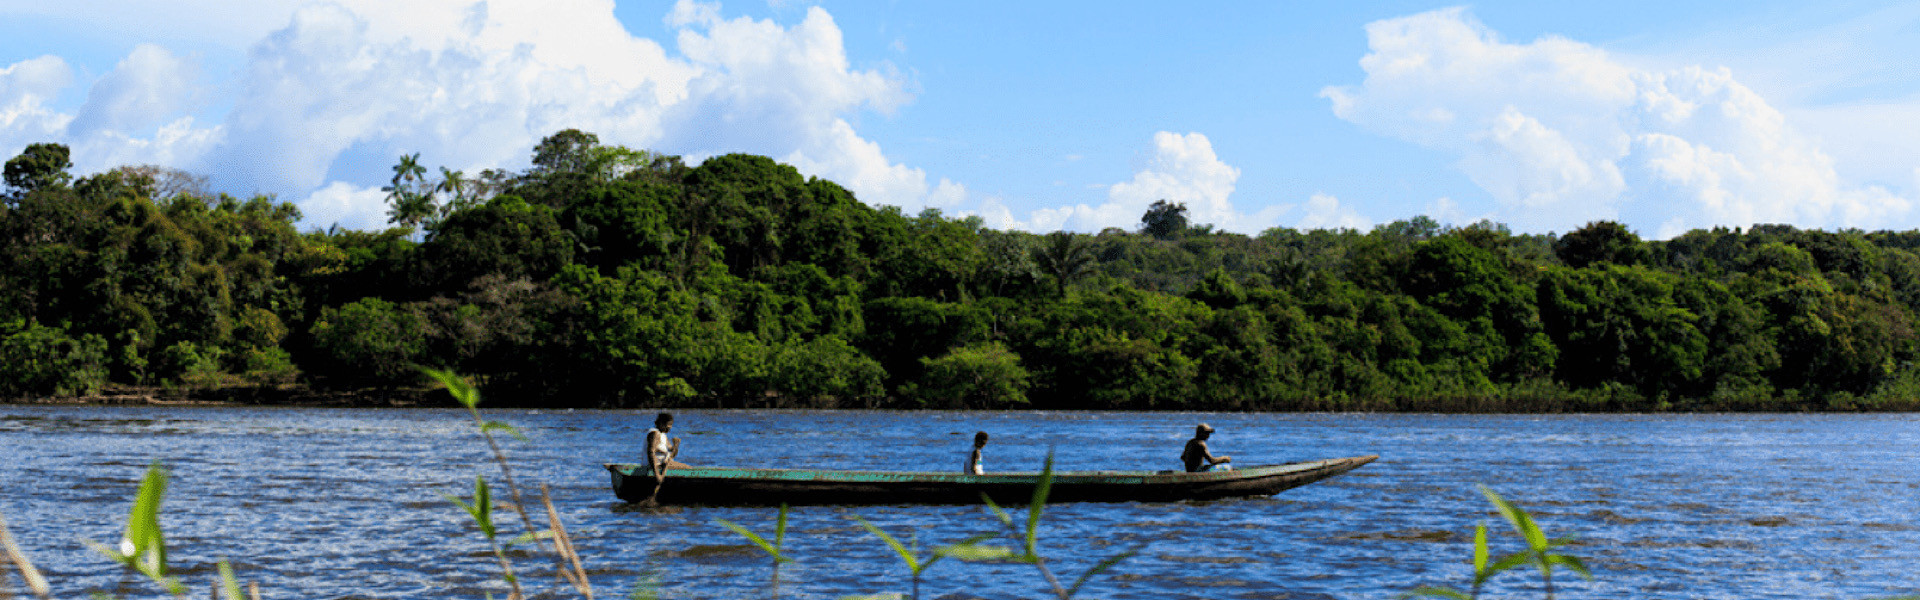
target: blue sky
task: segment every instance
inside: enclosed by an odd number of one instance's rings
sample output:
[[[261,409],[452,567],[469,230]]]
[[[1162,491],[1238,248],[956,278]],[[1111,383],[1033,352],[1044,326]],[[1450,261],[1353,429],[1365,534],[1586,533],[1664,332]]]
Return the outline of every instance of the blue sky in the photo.
[[[1489,218],[1525,232],[1567,231],[1593,219],[1619,219],[1644,236],[1663,239],[1699,227],[1784,223],[1817,228],[1914,229],[1920,220],[1920,2],[1332,2],[1166,3],[610,2],[605,0],[229,1],[129,2],[0,0],[0,153],[11,156],[33,141],[69,143],[80,173],[149,162],[207,174],[223,192],[269,193],[301,205],[308,226],[380,227],[385,221],[381,186],[398,154],[420,152],[425,164],[467,170],[526,167],[532,144],[558,129],[577,126],[613,143],[700,158],[733,151],[768,155],[847,186],[866,202],[981,216],[990,226],[1038,231],[1134,228],[1147,205],[1160,198],[1185,203],[1195,221],[1250,235],[1271,227],[1362,228],[1423,214],[1457,225]]]

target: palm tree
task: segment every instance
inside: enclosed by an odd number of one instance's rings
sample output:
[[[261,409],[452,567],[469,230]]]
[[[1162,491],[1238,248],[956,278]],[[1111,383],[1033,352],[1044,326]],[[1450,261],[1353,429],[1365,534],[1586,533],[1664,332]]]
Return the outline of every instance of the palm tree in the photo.
[[[426,170],[418,161],[419,153],[401,155],[398,163],[393,167],[394,175],[391,185],[382,189],[388,192],[387,200],[391,207],[388,212],[389,223],[398,224],[413,229],[435,216],[437,209],[433,201],[433,191],[430,189],[423,193],[418,189],[425,178]]]
[[[1069,232],[1059,231],[1048,234],[1046,243],[1034,251],[1034,261],[1041,270],[1054,278],[1059,296],[1065,297],[1067,287],[1074,280],[1088,273],[1094,260],[1090,247],[1084,237]]]
[[[435,186],[436,191],[447,192],[451,197],[446,204],[445,209],[450,213],[464,208],[473,199],[469,197],[470,182],[465,178],[463,171],[452,170],[442,165],[440,169],[442,180]]]

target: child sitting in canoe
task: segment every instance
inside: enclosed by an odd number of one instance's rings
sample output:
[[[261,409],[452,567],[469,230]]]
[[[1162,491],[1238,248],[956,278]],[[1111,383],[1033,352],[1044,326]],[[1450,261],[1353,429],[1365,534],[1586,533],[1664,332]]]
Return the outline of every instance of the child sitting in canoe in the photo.
[[[976,433],[972,449],[963,472],[966,474],[979,475],[984,475],[984,470],[982,463],[982,450],[989,438],[987,432],[981,431]]]

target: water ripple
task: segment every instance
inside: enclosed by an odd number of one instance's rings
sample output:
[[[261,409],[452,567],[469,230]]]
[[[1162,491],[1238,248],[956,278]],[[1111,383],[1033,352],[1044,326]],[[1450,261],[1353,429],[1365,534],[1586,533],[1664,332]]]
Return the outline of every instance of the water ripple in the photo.
[[[1587,558],[1597,580],[1554,580],[1563,597],[1706,598],[1878,597],[1913,592],[1910,571],[1920,560],[1920,479],[1912,468],[1920,439],[1915,415],[1446,416],[1438,415],[835,412],[829,411],[685,411],[677,421],[688,461],[697,464],[899,470],[958,469],[975,429],[993,432],[989,465],[1036,468],[1051,450],[1066,469],[1170,468],[1193,422],[1216,425],[1215,448],[1247,464],[1378,453],[1382,460],[1345,476],[1261,500],[1159,504],[1068,504],[1048,508],[1041,551],[1068,581],[1108,555],[1141,551],[1092,585],[1091,598],[1386,598],[1423,584],[1463,585],[1473,524],[1489,523],[1500,552],[1518,548],[1474,487],[1485,483],[1530,510],[1551,535],[1577,535],[1568,552]],[[464,413],[439,410],[0,406],[0,511],[64,598],[100,591],[125,596],[152,596],[80,542],[116,540],[139,476],[157,458],[174,473],[163,515],[175,569],[202,589],[223,558],[274,597],[381,599],[504,595],[491,552],[469,519],[442,495],[469,496],[475,473],[499,482],[490,456]],[[603,596],[650,589],[670,598],[764,597],[772,572],[766,556],[714,522],[722,518],[770,534],[773,508],[635,508],[612,499],[600,462],[635,460],[650,411],[495,411],[533,440],[506,442],[521,483],[547,482]],[[780,567],[783,595],[808,599],[906,591],[911,582],[897,555],[849,518],[856,514],[923,549],[998,530],[998,522],[979,507],[795,507],[786,544],[798,561]],[[1045,583],[1028,564],[947,562],[926,571],[923,597],[968,600],[1045,597]],[[545,558],[521,557],[523,580],[544,597],[564,596]],[[1516,572],[1493,581],[1491,595],[1539,595],[1538,577]],[[523,531],[517,516],[502,510],[495,519],[509,533]]]

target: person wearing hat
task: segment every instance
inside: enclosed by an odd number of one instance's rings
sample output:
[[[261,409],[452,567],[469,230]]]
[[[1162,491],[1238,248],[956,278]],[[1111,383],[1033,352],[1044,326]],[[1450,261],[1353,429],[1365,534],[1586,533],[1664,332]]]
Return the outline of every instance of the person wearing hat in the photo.
[[[1211,453],[1206,441],[1211,436],[1213,429],[1209,424],[1201,423],[1195,428],[1195,437],[1187,442],[1181,456],[1186,472],[1201,472],[1211,470],[1214,466],[1231,462],[1231,457],[1227,456],[1214,457]]]

